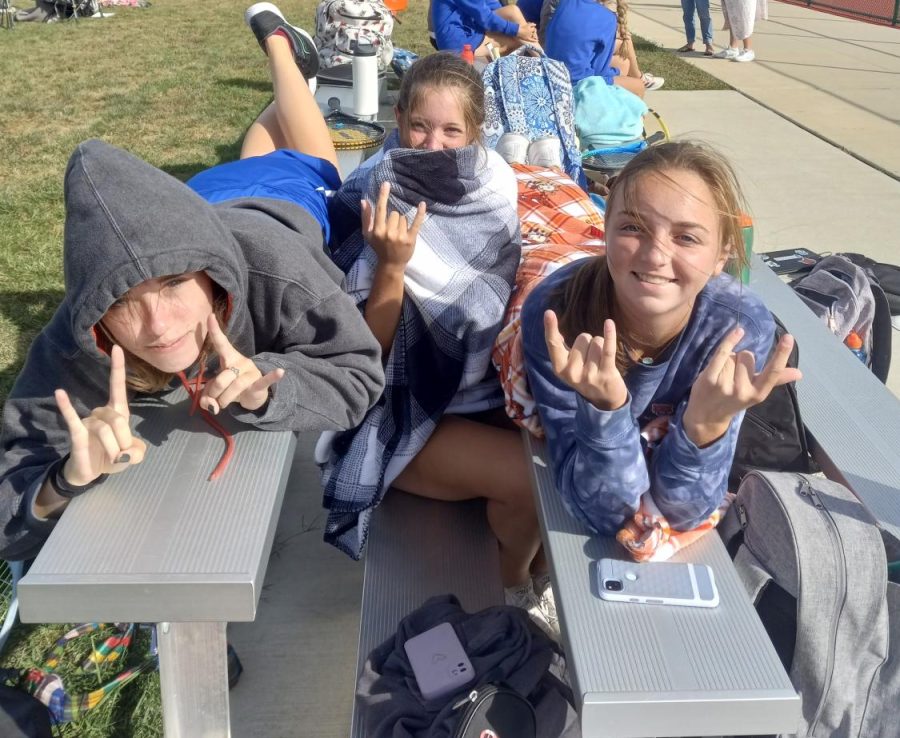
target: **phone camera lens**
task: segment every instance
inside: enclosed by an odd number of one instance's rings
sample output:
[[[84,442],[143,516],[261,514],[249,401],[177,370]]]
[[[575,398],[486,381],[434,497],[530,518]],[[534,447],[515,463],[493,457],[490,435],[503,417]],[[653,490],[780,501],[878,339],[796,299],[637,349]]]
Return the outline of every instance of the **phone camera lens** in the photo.
[[[607,591],[616,592],[622,591],[623,587],[622,581],[615,579],[608,579],[604,581],[604,587]]]

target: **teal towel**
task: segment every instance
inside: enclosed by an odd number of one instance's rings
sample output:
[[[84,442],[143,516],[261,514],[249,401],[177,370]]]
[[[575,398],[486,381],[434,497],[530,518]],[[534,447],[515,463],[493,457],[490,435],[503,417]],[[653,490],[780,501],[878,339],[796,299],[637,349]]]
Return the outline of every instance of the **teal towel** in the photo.
[[[574,88],[575,114],[575,125],[582,150],[597,149],[641,138],[643,130],[642,118],[649,111],[646,105],[638,96],[623,88],[616,85],[608,85],[602,77],[592,76],[580,81]]]

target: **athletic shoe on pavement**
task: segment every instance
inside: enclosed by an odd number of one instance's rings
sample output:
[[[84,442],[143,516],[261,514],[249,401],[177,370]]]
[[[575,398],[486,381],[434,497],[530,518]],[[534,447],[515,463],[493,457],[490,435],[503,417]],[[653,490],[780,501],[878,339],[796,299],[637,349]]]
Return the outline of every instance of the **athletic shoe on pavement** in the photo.
[[[495,150],[506,162],[510,164],[517,163],[524,164],[527,160],[529,141],[527,137],[521,134],[512,132],[507,132],[502,135],[498,141]]]
[[[648,91],[660,89],[665,83],[665,79],[661,77],[655,76],[649,73],[644,73],[642,76],[642,80],[646,90]]]
[[[505,603],[526,611],[531,620],[551,639],[558,642],[560,638],[558,621],[551,622],[541,608],[539,599],[533,589],[531,580],[518,587],[505,588]]]
[[[311,36],[302,29],[289,25],[278,7],[271,3],[265,2],[252,4],[245,12],[245,21],[253,32],[263,50],[266,50],[265,39],[281,30],[287,37],[293,50],[295,62],[303,75],[308,80],[315,77],[319,69],[319,55]]]
[[[740,52],[739,49],[732,47],[727,47],[714,55],[715,58],[732,60],[736,58]]]
[[[742,49],[731,61],[740,62],[749,62],[755,60],[755,53],[753,49]]]
[[[547,168],[555,168],[562,171],[561,148],[561,144],[560,139],[554,136],[544,136],[534,140],[528,145],[527,152],[527,163],[531,165]]]
[[[555,596],[549,574],[544,574],[533,578],[533,588],[538,600],[538,605],[546,620],[554,626],[557,632],[559,631],[558,618],[555,602]]]

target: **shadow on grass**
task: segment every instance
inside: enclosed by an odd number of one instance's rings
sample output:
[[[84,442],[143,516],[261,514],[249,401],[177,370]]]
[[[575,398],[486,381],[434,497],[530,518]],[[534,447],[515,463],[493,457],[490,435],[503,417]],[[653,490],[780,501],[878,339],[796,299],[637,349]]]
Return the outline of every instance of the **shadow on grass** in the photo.
[[[267,80],[259,80],[244,78],[221,78],[217,80],[217,84],[227,87],[237,88],[265,92],[270,92],[272,89],[272,83]]]
[[[200,172],[210,168],[208,164],[200,162],[186,162],[160,166],[161,170],[184,182]],[[236,141],[216,146],[215,151],[217,159],[214,165],[230,162],[239,159],[244,133]]]
[[[62,300],[65,293],[61,290],[0,292],[0,314],[18,329],[18,333],[13,354],[14,358],[7,368],[0,369],[0,399],[5,398],[20,370],[32,341],[37,334],[49,321],[55,310]]]

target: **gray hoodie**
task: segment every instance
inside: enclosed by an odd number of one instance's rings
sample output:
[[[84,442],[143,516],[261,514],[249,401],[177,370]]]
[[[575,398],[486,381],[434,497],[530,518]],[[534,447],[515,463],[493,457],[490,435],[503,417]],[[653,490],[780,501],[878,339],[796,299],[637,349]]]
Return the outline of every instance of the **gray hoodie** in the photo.
[[[55,388],[65,388],[82,417],[108,400],[108,356],[97,347],[93,329],[112,303],[133,287],[150,278],[203,270],[230,295],[230,310],[225,333],[238,351],[251,358],[264,374],[281,366],[286,376],[272,388],[271,399],[261,411],[247,412],[235,404],[227,408],[236,419],[261,429],[302,431],[352,428],[359,424],[382,390],[384,382],[379,346],[352,300],[341,290],[342,275],[323,251],[321,226],[304,209],[287,201],[247,198],[212,206],[179,181],[127,153],[96,140],[80,144],[70,160],[65,177],[66,216],[64,250],[66,296],[49,323],[36,338],[4,408],[0,438],[0,558],[21,559],[35,555],[54,524],[32,515],[32,503],[52,463],[69,452],[69,436],[52,396]]]

